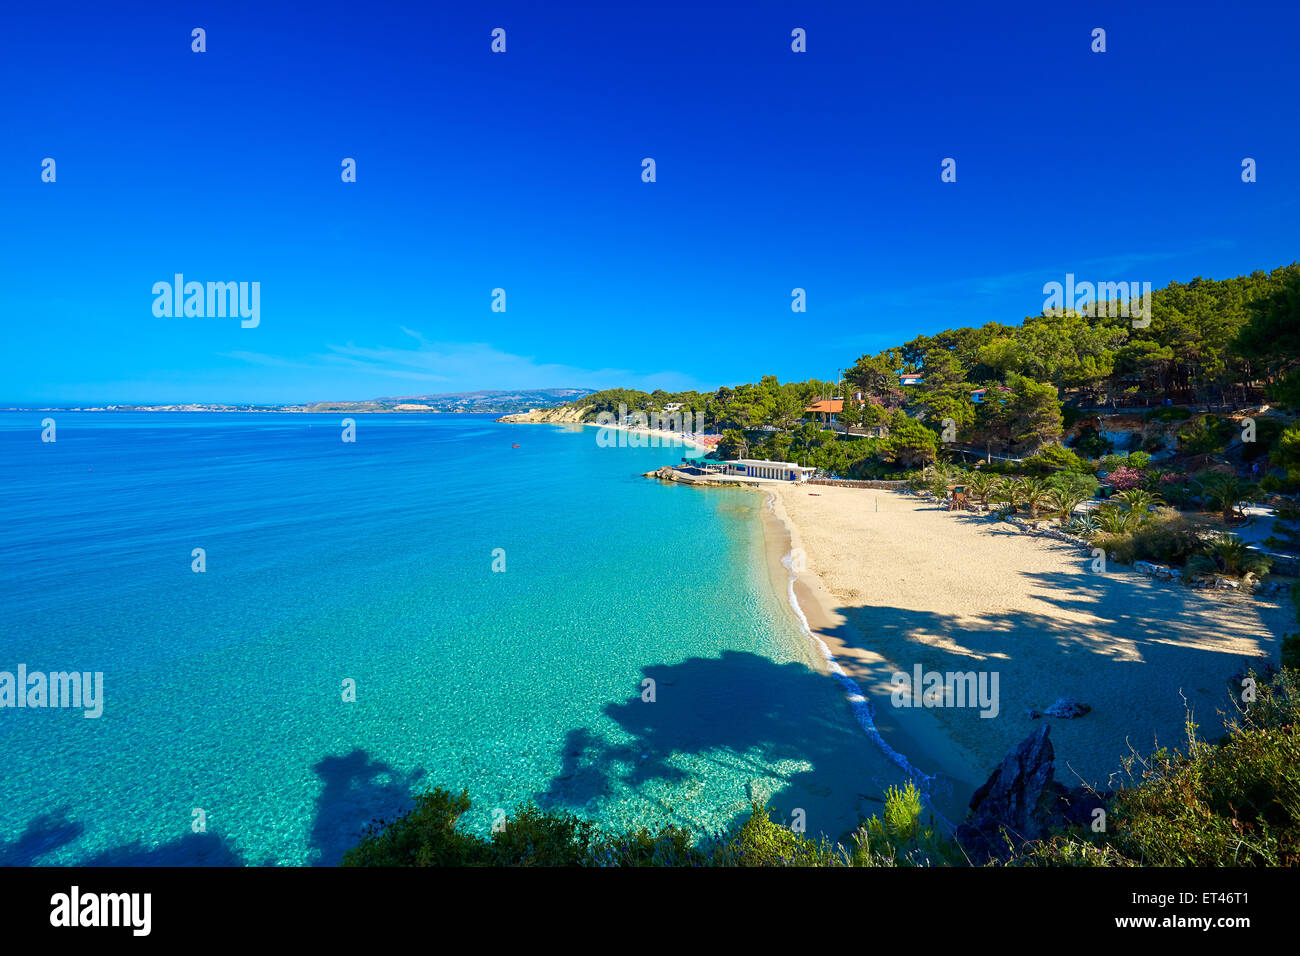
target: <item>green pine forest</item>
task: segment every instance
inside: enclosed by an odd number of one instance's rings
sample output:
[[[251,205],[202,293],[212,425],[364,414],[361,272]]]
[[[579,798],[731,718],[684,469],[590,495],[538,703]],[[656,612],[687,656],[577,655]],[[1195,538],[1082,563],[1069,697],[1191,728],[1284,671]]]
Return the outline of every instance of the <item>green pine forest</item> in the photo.
[[[1282,409],[1300,407],[1300,263],[1221,280],[1199,278],[1153,290],[1147,327],[1134,327],[1133,319],[1103,314],[1093,317],[1072,313],[1026,317],[1019,325],[991,322],[921,336],[871,355],[860,355],[836,379],[781,383],[772,375],[710,393],[618,390],[596,392],[572,403],[593,420],[598,412],[661,410],[672,402],[701,417],[708,430],[722,433],[721,456],[795,460],[845,478],[881,477],[950,457],[946,445],[1016,457],[1031,457],[1045,446],[1063,442],[1087,458],[1130,449],[1108,448],[1082,420],[1095,420],[1098,413],[1157,410],[1158,415],[1187,410],[1188,432],[1217,428],[1233,410],[1270,403]],[[1264,427],[1259,452],[1300,481],[1300,429],[1292,425],[1285,439],[1273,421]],[[855,429],[885,424],[888,438],[846,437],[819,426],[804,410],[819,398],[846,396],[839,421]],[[1214,450],[1214,441],[1189,433],[1189,448]],[[955,442],[944,443],[944,420],[954,425]],[[922,384],[908,386],[899,383],[904,374],[920,375]],[[972,401],[972,391],[988,389],[982,402]],[[1175,411],[1158,412],[1169,401]]]

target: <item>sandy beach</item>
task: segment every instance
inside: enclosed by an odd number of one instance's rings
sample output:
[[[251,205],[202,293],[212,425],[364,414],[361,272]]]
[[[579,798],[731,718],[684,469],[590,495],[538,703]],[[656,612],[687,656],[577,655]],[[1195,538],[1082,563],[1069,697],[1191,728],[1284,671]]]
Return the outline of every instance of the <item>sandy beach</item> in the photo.
[[[804,549],[807,568],[795,577],[795,594],[811,626],[874,705],[876,725],[889,745],[949,786],[947,806],[962,805],[1011,747],[1049,719],[1061,783],[1105,786],[1122,782],[1121,760],[1132,748],[1145,755],[1158,746],[1185,747],[1185,719],[1189,708],[1204,737],[1217,737],[1229,701],[1227,680],[1249,658],[1274,655],[1292,610],[1278,601],[1196,590],[1142,576],[1119,564],[1093,573],[1089,554],[1059,541],[1023,534],[1005,523],[939,509],[933,502],[898,492],[801,485],[777,485],[766,530],[774,586],[790,577],[779,559],[793,547]],[[920,664],[924,671],[997,673],[998,715],[984,718],[976,707],[901,708],[891,703],[891,676]],[[1065,696],[1090,704],[1092,712],[1076,719],[1029,718]]]
[[[604,429],[610,432],[622,432],[626,435],[608,439],[612,442],[627,443],[630,447],[663,448],[674,448],[683,447],[698,451],[712,451],[716,446],[716,436],[710,436],[713,441],[703,441],[694,433],[673,432],[667,430],[616,424],[600,424],[592,422],[582,422],[582,427]]]

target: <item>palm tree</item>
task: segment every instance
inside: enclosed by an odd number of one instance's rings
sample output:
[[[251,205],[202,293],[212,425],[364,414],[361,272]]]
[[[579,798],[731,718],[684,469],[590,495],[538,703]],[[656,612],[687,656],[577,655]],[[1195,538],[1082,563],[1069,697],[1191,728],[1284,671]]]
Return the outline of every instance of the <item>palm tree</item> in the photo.
[[[949,486],[955,483],[961,483],[964,479],[965,474],[963,470],[945,462],[938,461],[924,467],[922,472],[923,486],[940,498],[947,498]]]
[[[979,497],[984,507],[988,508],[990,495],[997,487],[1001,481],[1001,477],[993,473],[976,470],[969,474],[967,482],[973,493]]]
[[[1004,477],[995,484],[990,493],[992,500],[1014,506],[1019,499],[1020,494],[1019,489],[1023,479],[1016,477]]]
[[[1115,504],[1106,504],[1094,511],[1093,516],[1100,526],[1102,530],[1110,534],[1123,534],[1131,529],[1136,516],[1132,511],[1122,509]]]
[[[1051,489],[1042,478],[1022,478],[1017,487],[1017,500],[1024,503],[1028,509],[1029,515],[1031,519],[1037,518],[1038,508],[1047,501]]]
[[[1230,522],[1239,505],[1252,497],[1253,489],[1233,475],[1221,474],[1214,476],[1205,482],[1202,489],[1208,504],[1220,510],[1225,523]]]
[[[1238,576],[1248,573],[1262,575],[1270,569],[1272,561],[1269,557],[1251,548],[1235,534],[1221,534],[1216,536],[1208,543],[1209,551],[1217,560],[1227,574]]]
[[[1151,508],[1164,502],[1158,494],[1142,489],[1129,489],[1115,495],[1115,499],[1127,510],[1136,516],[1136,520],[1139,524],[1145,520]]]
[[[1058,489],[1050,489],[1047,497],[1046,502],[1052,514],[1059,518],[1062,523],[1068,522],[1071,518],[1075,509],[1090,497],[1080,492]]]

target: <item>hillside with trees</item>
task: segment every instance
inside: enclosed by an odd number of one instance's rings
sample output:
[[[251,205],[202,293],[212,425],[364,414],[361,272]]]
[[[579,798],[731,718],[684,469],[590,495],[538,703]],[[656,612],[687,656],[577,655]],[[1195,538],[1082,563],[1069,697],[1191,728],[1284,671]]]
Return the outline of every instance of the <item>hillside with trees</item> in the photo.
[[[1272,403],[1275,411],[1300,406],[1300,263],[1273,270],[1219,280],[1198,278],[1152,291],[1149,323],[1118,315],[1043,314],[1012,324],[993,322],[925,335],[852,361],[839,381],[779,382],[774,375],[707,393],[613,389],[590,394],[573,403],[589,421],[602,412],[662,412],[667,408],[701,417],[706,430],[723,434],[721,455],[798,461],[842,477],[880,477],[947,458],[962,450],[1022,460],[1059,443],[1092,460],[1119,449],[1101,435],[1106,415],[1143,414],[1156,423],[1174,426],[1175,456],[1226,453],[1241,417],[1231,413]],[[1278,483],[1300,483],[1300,428],[1283,418],[1260,421],[1256,447],[1243,450],[1238,464],[1259,461]],[[843,399],[833,425],[805,409],[821,399]],[[1169,458],[1168,450],[1149,448],[1155,458]]]

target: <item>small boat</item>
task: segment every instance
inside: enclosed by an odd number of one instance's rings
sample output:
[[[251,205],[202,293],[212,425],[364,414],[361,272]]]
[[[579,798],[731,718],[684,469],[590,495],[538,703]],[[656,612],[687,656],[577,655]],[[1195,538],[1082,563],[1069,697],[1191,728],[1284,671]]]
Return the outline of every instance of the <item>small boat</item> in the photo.
[[[518,444],[512,444],[511,448],[518,448],[521,446]]]

